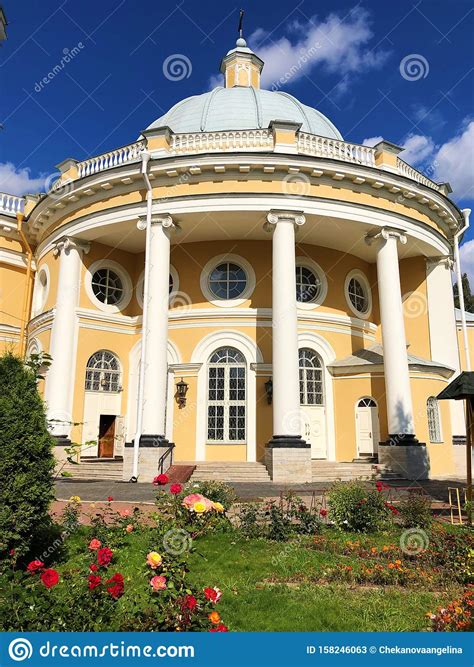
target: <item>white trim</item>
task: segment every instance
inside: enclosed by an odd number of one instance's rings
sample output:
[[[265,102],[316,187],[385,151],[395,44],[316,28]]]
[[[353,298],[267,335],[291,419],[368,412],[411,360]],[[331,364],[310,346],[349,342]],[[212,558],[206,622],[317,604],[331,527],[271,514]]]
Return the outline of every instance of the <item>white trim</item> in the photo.
[[[353,269],[346,275],[344,286],[344,293],[346,302],[350,309],[358,318],[367,319],[370,317],[372,310],[372,292],[370,284],[365,274],[359,269]],[[363,313],[356,309],[352,303],[348,293],[349,284],[352,279],[357,279],[362,285],[366,292],[367,304],[367,310]]]
[[[36,315],[42,312],[43,309],[48,297],[51,283],[49,266],[46,263],[39,267],[35,276],[35,281],[34,285],[33,298],[32,314]],[[41,283],[41,276],[45,274],[46,280],[44,287]]]
[[[361,223],[361,236],[370,231],[388,226],[399,228],[407,233],[414,239],[424,242],[431,247],[433,255],[445,255],[451,252],[449,242],[442,233],[429,225],[400,214],[373,207],[337,200],[296,197],[291,200],[285,195],[269,194],[237,196],[232,193],[223,195],[178,198],[174,199],[167,198],[163,203],[155,202],[153,206],[153,214],[170,213],[178,217],[187,213],[204,213],[217,215],[222,211],[240,211],[243,215],[247,211],[252,211],[268,213],[269,208],[299,210],[303,207],[307,218],[311,215],[350,220]],[[119,224],[144,215],[146,211],[146,204],[126,205],[84,216],[61,226],[39,243],[38,250],[38,260],[53,247],[55,242],[64,235],[79,236],[85,232],[92,230],[96,231],[99,227]]]
[[[332,461],[336,461],[335,422],[333,384],[333,378],[328,369],[328,365],[332,363],[336,358],[334,350],[327,340],[318,334],[306,332],[300,332],[298,335],[298,349],[305,348],[309,348],[315,351],[322,358],[324,365],[324,375],[325,407],[326,426],[327,448],[327,460]]]
[[[239,255],[231,253],[225,253],[213,257],[207,262],[202,270],[200,277],[200,284],[201,290],[205,299],[214,305],[223,308],[227,308],[239,306],[249,299],[255,289],[256,281],[255,273],[252,266],[246,259]],[[208,282],[211,271],[217,266],[224,262],[229,262],[234,263],[242,268],[245,272],[247,281],[245,288],[239,298],[235,299],[220,299],[216,297],[210,289]]]
[[[222,330],[208,335],[199,342],[193,351],[191,358],[191,363],[201,363],[202,365],[198,373],[197,393],[196,428],[196,444],[195,461],[205,461],[207,434],[206,396],[207,388],[207,363],[210,356],[216,349],[227,346],[236,348],[245,356],[247,368],[247,452],[246,461],[256,462],[256,373],[251,364],[263,363],[263,357],[255,341],[239,331]]]
[[[130,302],[133,294],[133,287],[132,282],[128,273],[119,263],[109,259],[102,259],[94,262],[85,270],[84,283],[86,292],[91,302],[101,311],[109,313],[117,313],[126,308]],[[95,272],[101,269],[109,269],[115,271],[122,282],[123,290],[123,294],[121,300],[116,304],[106,304],[101,302],[95,295],[92,288],[92,278]]]
[[[26,255],[23,253],[10,250],[2,248],[0,251],[0,263],[11,265],[23,268],[27,268],[28,261]],[[35,264],[33,261],[32,265],[33,271],[35,268]]]
[[[317,298],[309,302],[297,302],[297,310],[311,310],[315,309],[324,303],[324,301],[327,295],[328,288],[328,284],[326,276],[320,265],[311,258],[304,256],[296,256],[296,267],[305,267],[312,271],[319,279],[321,283],[320,293]]]

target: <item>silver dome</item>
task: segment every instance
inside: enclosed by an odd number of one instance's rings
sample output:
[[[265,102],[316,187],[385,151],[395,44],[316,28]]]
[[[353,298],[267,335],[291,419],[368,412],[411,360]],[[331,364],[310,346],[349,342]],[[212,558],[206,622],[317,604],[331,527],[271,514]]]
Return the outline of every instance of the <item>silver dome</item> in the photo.
[[[317,135],[342,140],[342,136],[334,125],[319,111],[303,104],[286,92],[257,89],[250,87],[237,87],[227,88],[217,87],[212,91],[185,99],[177,103],[165,114],[153,122],[147,129],[152,129],[167,126],[175,133],[190,133],[267,128],[272,120],[287,121],[301,123],[301,130]]]

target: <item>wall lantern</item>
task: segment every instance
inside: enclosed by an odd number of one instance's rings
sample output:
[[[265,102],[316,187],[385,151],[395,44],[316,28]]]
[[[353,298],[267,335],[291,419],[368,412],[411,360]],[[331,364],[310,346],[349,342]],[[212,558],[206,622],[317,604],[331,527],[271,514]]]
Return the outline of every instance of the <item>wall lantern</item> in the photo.
[[[267,402],[270,406],[272,403],[273,389],[273,385],[272,378],[269,378],[267,382],[264,384],[267,398]]]
[[[180,409],[185,407],[186,403],[186,395],[188,391],[189,386],[182,378],[176,385],[177,392],[176,395],[176,400]]]

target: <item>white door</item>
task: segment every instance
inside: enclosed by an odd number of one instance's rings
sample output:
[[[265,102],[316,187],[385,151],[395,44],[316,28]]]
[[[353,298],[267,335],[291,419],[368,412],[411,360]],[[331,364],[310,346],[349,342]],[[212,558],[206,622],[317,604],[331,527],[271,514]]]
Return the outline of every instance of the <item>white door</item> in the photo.
[[[311,458],[327,459],[326,414],[323,375],[323,362],[316,352],[308,348],[302,348],[299,353],[300,400],[302,417],[302,437],[311,444]]]
[[[378,445],[380,436],[379,431],[379,425],[378,410],[376,402],[370,398],[364,398],[359,401],[356,408],[356,427],[358,455],[374,455],[378,450]]]

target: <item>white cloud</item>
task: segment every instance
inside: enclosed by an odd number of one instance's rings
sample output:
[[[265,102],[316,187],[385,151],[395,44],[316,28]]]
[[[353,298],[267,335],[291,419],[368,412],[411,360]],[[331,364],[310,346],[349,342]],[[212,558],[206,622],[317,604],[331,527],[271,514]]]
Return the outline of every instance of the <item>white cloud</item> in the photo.
[[[380,67],[386,60],[388,53],[382,50],[373,51],[368,45],[374,34],[371,28],[369,13],[361,8],[356,8],[343,18],[333,13],[320,22],[314,17],[303,24],[297,21],[287,25],[287,35],[274,41],[271,34],[260,28],[253,32],[248,41],[250,46],[265,63],[262,75],[262,87],[279,89],[313,72],[316,66],[323,66],[327,71],[337,74],[342,80],[348,73],[352,75],[350,82],[354,81],[354,75]],[[334,94],[341,94],[348,88],[348,80],[337,88]]]
[[[45,186],[45,176],[43,175],[37,178],[32,178],[29,168],[24,168],[16,169],[15,165],[9,161],[5,163],[0,163],[0,192],[17,195],[22,195],[28,193],[34,193],[42,190]]]
[[[464,243],[460,246],[460,261],[461,265],[462,273],[467,273],[469,280],[471,286],[474,287],[474,240],[471,240]]]
[[[363,145],[372,147],[376,145],[378,143],[383,140],[383,136],[375,136],[373,137],[367,138],[363,140]]]
[[[417,134],[408,135],[403,141],[401,145],[405,148],[400,154],[400,158],[412,165],[417,165],[424,162],[431,157],[435,149],[435,145],[431,137]]]
[[[449,181],[456,197],[462,199],[473,198],[474,170],[474,121],[470,121],[460,133],[444,144],[440,147],[434,158],[434,165],[435,169],[434,173],[436,181]]]

